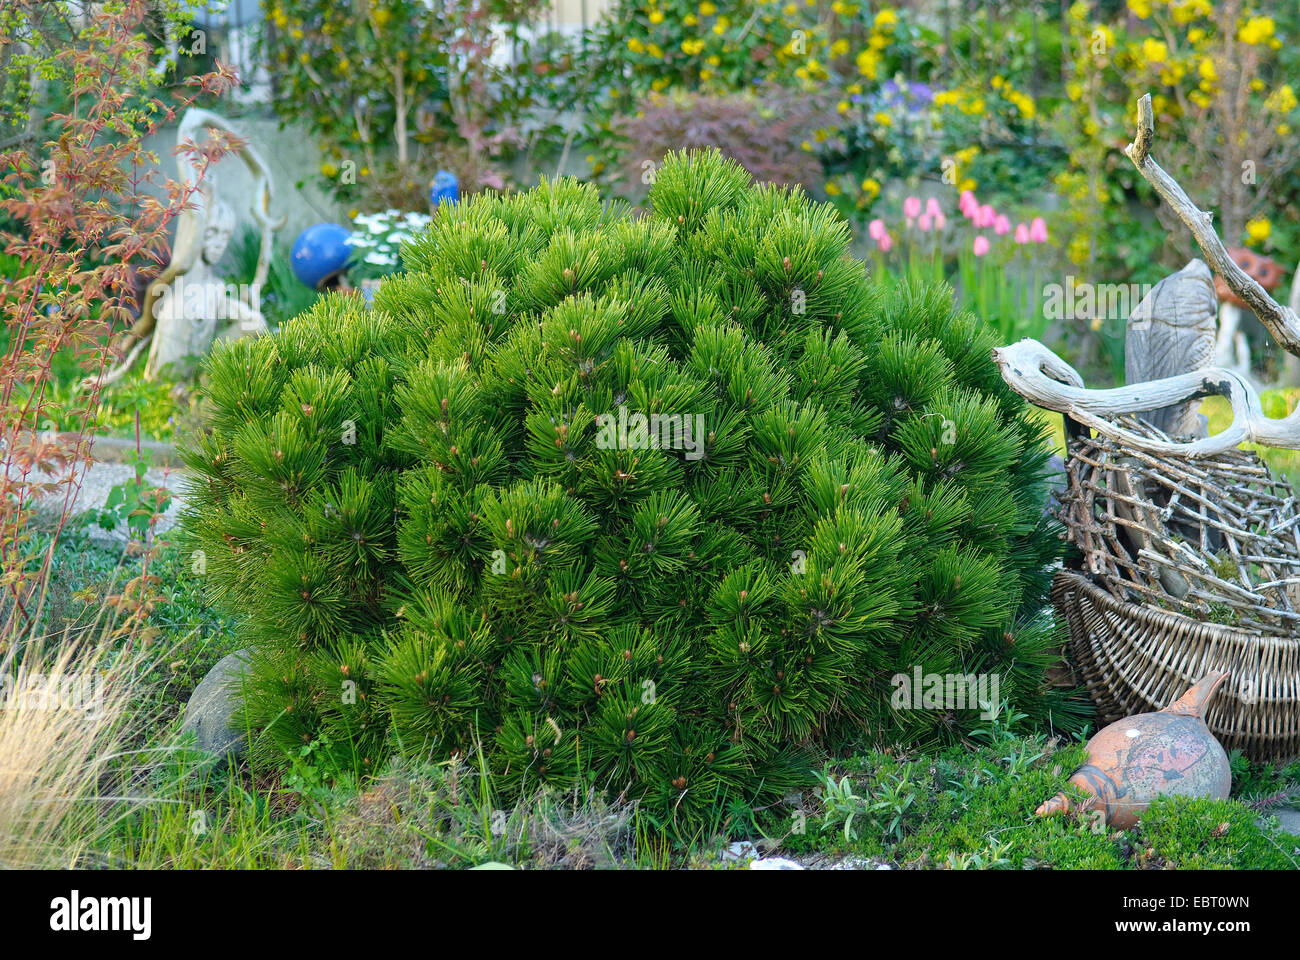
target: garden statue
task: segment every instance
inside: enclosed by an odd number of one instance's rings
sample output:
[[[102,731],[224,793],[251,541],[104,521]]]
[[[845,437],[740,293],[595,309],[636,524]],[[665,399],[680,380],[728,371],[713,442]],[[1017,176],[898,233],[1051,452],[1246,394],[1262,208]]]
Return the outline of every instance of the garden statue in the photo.
[[[196,186],[190,204],[178,214],[175,244],[169,263],[147,290],[140,318],[116,346],[127,353],[125,360],[101,382],[106,384],[122,377],[148,347],[146,377],[154,377],[163,367],[205,354],[213,342],[262,333],[268,329],[258,306],[259,293],[268,272],[273,232],[283,226],[285,220],[273,221],[268,211],[273,191],[267,164],[246,141],[234,149],[255,177],[250,211],[261,232],[261,247],[253,282],[236,291],[223,281],[215,269],[234,233],[237,221],[233,210],[219,195],[214,171],[199,163],[193,150],[178,149],[179,180]],[[193,107],[185,112],[177,132],[178,148],[198,143],[199,132],[210,128],[237,137],[238,133],[224,117]]]
[[[1135,715],[1113,722],[1090,739],[1087,745],[1088,761],[1069,778],[1069,782],[1092,796],[1078,807],[1079,811],[1099,810],[1108,826],[1126,830],[1136,825],[1140,815],[1158,795],[1177,795],[1226,799],[1230,793],[1231,773],[1227,754],[1208,728],[1204,719],[1208,703],[1228,674],[1217,671],[1204,677],[1176,701],[1158,712]],[[1074,806],[1064,791],[1037,808],[1038,817],[1070,811]]]
[[[1168,376],[1213,366],[1215,354],[1215,325],[1217,302],[1211,273],[1203,261],[1195,258],[1181,270],[1161,280],[1140,303],[1128,322],[1126,345],[1126,380],[1130,384],[1162,379]],[[1145,419],[1168,435],[1186,437],[1207,435],[1205,419],[1197,413],[1199,405],[1194,400],[1147,412]]]

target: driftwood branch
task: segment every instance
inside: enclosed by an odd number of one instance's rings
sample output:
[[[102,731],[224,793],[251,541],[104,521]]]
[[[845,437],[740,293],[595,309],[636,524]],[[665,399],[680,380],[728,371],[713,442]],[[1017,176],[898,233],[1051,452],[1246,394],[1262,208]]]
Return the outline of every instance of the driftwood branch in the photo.
[[[1231,258],[1213,227],[1211,214],[1198,208],[1187,196],[1179,184],[1149,156],[1154,133],[1153,112],[1150,94],[1145,94],[1138,103],[1138,128],[1134,140],[1124,151],[1142,175],[1188,227],[1210,266],[1224,281],[1228,288],[1247,304],[1282,347],[1292,354],[1300,354],[1300,318],[1293,309],[1281,306]]]
[[[1257,391],[1236,372],[1220,368],[1208,368],[1158,380],[1107,389],[1087,389],[1076,371],[1040,342],[1028,338],[993,351],[993,358],[1009,387],[1038,406],[1060,412],[1103,435],[1156,454],[1176,454],[1193,457],[1231,450],[1243,442],[1255,442],[1300,449],[1300,411],[1281,421],[1265,417]],[[1139,413],[1213,395],[1226,396],[1233,410],[1233,422],[1227,429],[1213,436],[1188,442],[1164,441],[1144,436],[1114,425],[1113,420],[1123,413]]]
[[[1215,367],[1110,389],[1087,389],[1071,366],[1038,341],[1026,340],[993,350],[993,358],[1008,386],[1035,404],[1062,413],[1103,435],[1150,453],[1198,457],[1230,450],[1247,441],[1283,448],[1300,450],[1300,409],[1283,419],[1265,417],[1257,390],[1237,372]],[[1230,257],[1212,225],[1212,215],[1195,206],[1175,180],[1149,156],[1155,133],[1150,94],[1139,100],[1137,132],[1124,152],[1143,176],[1188,227],[1209,264],[1233,292],[1250,307],[1276,340],[1291,354],[1300,357],[1300,322],[1295,305],[1282,307]],[[1234,413],[1230,427],[1211,437],[1181,441],[1150,436],[1120,427],[1114,422],[1124,415],[1150,411],[1213,395],[1226,396]]]

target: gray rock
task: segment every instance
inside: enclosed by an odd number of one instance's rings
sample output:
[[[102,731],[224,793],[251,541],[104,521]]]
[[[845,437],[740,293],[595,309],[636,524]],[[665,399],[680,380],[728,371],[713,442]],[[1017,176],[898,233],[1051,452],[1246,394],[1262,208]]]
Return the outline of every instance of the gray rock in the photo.
[[[1300,811],[1293,807],[1282,807],[1269,811],[1272,815],[1276,816],[1279,822],[1281,830],[1289,834],[1300,836]]]
[[[241,680],[250,658],[249,650],[239,650],[224,657],[212,668],[194,690],[186,707],[181,731],[196,733],[199,748],[213,754],[225,754],[236,757],[245,753],[247,745],[243,730],[232,725],[232,717],[238,705]]]

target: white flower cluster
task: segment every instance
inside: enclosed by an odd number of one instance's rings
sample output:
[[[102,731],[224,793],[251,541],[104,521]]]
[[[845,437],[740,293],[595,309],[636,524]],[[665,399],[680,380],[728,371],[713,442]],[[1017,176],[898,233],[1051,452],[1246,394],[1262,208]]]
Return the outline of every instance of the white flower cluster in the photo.
[[[424,231],[431,221],[431,215],[417,212],[404,213],[396,209],[389,209],[379,213],[357,215],[353,221],[353,232],[349,243],[353,248],[365,252],[364,262],[381,267],[398,267],[398,255],[401,245]]]

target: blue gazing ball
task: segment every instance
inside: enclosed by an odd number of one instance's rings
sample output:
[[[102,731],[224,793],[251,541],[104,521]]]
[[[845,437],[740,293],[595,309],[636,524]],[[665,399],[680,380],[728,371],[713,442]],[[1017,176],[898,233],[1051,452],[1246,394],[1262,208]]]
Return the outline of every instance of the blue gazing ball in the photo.
[[[349,242],[351,235],[349,230],[337,224],[321,223],[307,228],[295,240],[291,255],[291,266],[296,277],[305,285],[317,289],[345,269],[352,251]]]
[[[458,198],[459,190],[458,180],[454,173],[444,169],[437,172],[431,182],[430,189],[430,203],[433,208],[444,202],[455,204]]]

